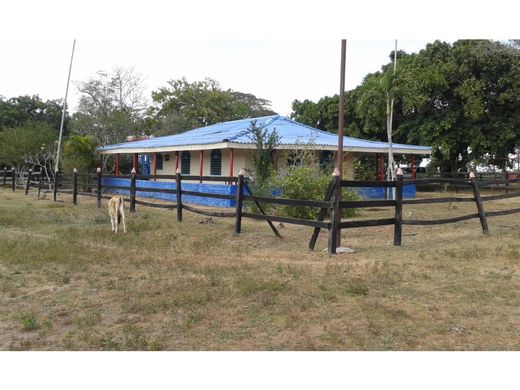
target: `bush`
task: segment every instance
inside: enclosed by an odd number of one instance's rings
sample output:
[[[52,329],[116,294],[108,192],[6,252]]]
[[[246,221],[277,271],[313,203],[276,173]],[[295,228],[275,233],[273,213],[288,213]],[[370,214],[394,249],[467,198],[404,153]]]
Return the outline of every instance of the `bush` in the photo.
[[[321,173],[315,168],[308,166],[291,167],[283,177],[277,177],[274,182],[274,186],[281,191],[283,198],[288,199],[317,200],[324,200],[325,192],[331,180],[331,176],[326,174]],[[284,206],[280,208],[280,214],[291,217],[306,219],[316,219],[319,212],[319,208],[304,207]],[[354,200],[358,199],[357,194],[343,189],[342,200]],[[354,215],[354,209],[343,210],[343,216],[348,217]]]

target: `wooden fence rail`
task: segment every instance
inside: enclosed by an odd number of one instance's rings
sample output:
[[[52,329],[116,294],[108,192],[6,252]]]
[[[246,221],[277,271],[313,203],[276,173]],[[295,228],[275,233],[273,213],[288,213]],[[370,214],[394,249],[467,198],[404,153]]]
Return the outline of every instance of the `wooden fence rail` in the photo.
[[[18,187],[24,188],[27,195],[31,188],[38,188],[38,198],[44,186],[50,185],[48,192],[52,192],[54,202],[60,192],[72,194],[73,204],[78,204],[78,196],[86,196],[95,197],[100,208],[102,199],[111,198],[110,192],[127,191],[128,195],[123,199],[130,204],[130,212],[136,212],[136,205],[166,209],[176,209],[178,222],[182,221],[182,210],[208,216],[235,218],[235,234],[241,234],[242,218],[247,218],[266,221],[275,234],[281,238],[280,233],[272,222],[276,222],[313,227],[314,229],[308,247],[313,250],[321,229],[328,229],[328,252],[335,255],[337,233],[344,229],[394,225],[394,245],[400,246],[402,238],[402,225],[436,225],[452,223],[479,218],[483,233],[488,234],[487,218],[492,217],[520,213],[520,207],[501,211],[486,212],[483,206],[486,202],[520,197],[520,187],[514,185],[520,183],[520,179],[488,180],[478,183],[475,177],[457,179],[441,177],[412,180],[404,180],[402,174],[398,175],[396,181],[377,182],[341,180],[335,175],[327,187],[323,200],[284,199],[276,197],[258,196],[254,195],[243,174],[236,177],[194,176],[174,175],[139,176],[134,173],[128,176],[103,175],[100,171],[95,174],[79,174],[75,172],[70,174],[56,173],[54,182],[47,180],[41,172],[28,172],[23,175],[17,175],[16,170],[0,170],[0,176],[4,187],[11,186],[13,191]],[[403,219],[403,206],[448,203],[455,202],[474,202],[477,213],[433,220],[411,220]],[[473,196],[408,199],[403,199],[403,186],[412,183],[420,183],[441,186],[446,185],[471,188]],[[376,187],[395,188],[395,199],[385,200],[371,200],[341,201],[339,195],[343,188]],[[181,189],[183,180],[237,183],[236,195],[199,192]],[[236,206],[233,212],[213,211],[185,204],[183,200],[183,195],[218,199],[235,200]],[[363,220],[342,220],[341,215],[343,210],[348,209],[373,208],[374,207],[386,207],[394,209],[394,217]],[[316,220],[266,214],[263,205],[270,205],[315,208],[319,209]],[[138,195],[147,192],[175,195],[175,202],[159,203],[137,199]],[[175,188],[153,188],[138,184],[137,180],[153,180],[156,179],[175,180]],[[481,188],[493,190],[497,185],[508,186],[511,192],[503,194],[481,196]],[[128,185],[103,184],[102,178],[122,178],[129,179]],[[254,204],[259,212],[244,211],[244,203]],[[23,183],[17,184],[17,176],[23,178]],[[80,191],[79,179],[85,180]]]

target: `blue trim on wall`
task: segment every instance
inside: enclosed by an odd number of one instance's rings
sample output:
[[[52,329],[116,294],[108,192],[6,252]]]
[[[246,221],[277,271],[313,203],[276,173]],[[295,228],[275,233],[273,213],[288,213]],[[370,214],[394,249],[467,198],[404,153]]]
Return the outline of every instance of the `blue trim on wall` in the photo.
[[[182,189],[188,191],[193,191],[205,193],[232,195],[236,195],[237,185],[211,184],[206,184],[182,182]],[[236,207],[236,200],[220,199],[188,195],[183,195],[182,199],[183,203],[224,208]],[[384,199],[384,188],[380,187],[370,188],[364,187],[362,188],[351,188],[358,193],[360,197],[367,199]],[[176,184],[174,181],[164,182],[156,182],[148,180],[136,180],[136,188],[158,188],[176,190]],[[172,202],[176,202],[176,194],[149,192],[136,190],[136,198],[154,198]],[[106,178],[102,177],[102,185],[125,186],[130,187],[130,179],[124,178]],[[403,186],[403,198],[415,198],[416,194],[416,188],[415,184],[408,184]],[[107,192],[124,195],[129,195],[129,190],[123,190],[107,189]],[[273,191],[273,196],[281,196],[281,191]],[[247,189],[244,190],[247,195]]]

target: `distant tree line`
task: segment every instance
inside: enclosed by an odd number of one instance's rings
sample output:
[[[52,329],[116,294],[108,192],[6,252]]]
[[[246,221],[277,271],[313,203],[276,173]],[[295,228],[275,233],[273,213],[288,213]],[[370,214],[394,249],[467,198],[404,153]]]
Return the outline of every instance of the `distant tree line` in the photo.
[[[382,141],[387,140],[388,99],[394,100],[392,134],[393,142],[433,146],[432,165],[444,171],[466,170],[470,165],[485,162],[505,168],[508,156],[520,142],[520,46],[518,41],[498,42],[487,40],[460,40],[451,44],[439,41],[429,44],[418,53],[410,54],[401,51],[397,53],[397,74],[393,74],[393,52],[380,71],[366,75],[361,85],[346,93],[345,122],[347,135]],[[274,114],[268,100],[246,93],[223,88],[213,79],[191,82],[184,78],[168,81],[166,85],[151,93],[150,99],[145,95],[143,78],[131,68],[118,67],[110,72],[99,72],[89,79],[74,84],[81,94],[78,106],[74,113],[65,115],[63,167],[93,170],[98,163],[94,147],[125,141],[128,135],[170,135],[219,122]],[[36,96],[22,96],[8,99],[0,96],[0,166],[27,168],[42,165],[52,167],[61,118],[62,100],[43,100]],[[339,95],[321,97],[318,102],[293,100],[291,117],[298,121],[329,132],[337,132]]]

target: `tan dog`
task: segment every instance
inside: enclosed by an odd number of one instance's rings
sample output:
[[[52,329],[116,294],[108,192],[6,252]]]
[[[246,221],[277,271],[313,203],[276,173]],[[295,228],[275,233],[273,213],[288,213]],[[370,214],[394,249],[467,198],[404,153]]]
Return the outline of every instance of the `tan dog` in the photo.
[[[108,208],[111,221],[112,229],[112,233],[113,231],[116,235],[118,231],[118,226],[122,221],[123,229],[124,233],[126,233],[126,229],[124,207],[124,201],[122,196],[113,196],[108,203]]]

